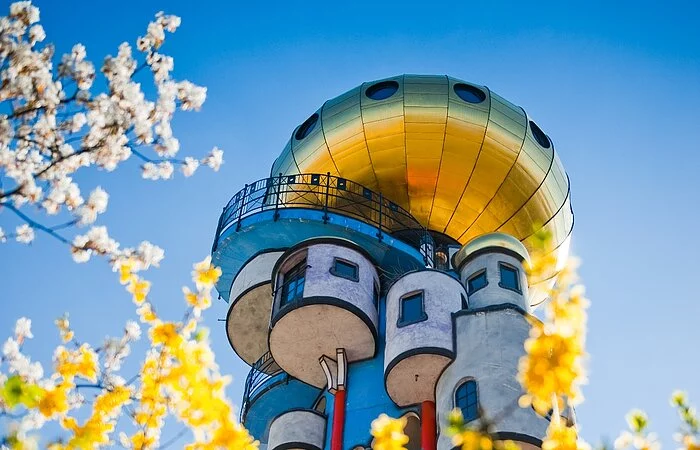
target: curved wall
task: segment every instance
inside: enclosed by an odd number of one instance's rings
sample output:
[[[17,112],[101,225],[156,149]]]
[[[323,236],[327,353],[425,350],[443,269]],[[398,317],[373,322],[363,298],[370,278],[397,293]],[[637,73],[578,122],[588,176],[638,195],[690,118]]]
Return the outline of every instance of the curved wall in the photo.
[[[319,412],[309,409],[291,410],[284,413],[275,418],[270,427],[267,450],[297,449],[312,450],[322,450],[324,446],[326,425],[326,417]]]
[[[261,253],[254,257],[245,264],[235,277],[231,286],[229,297],[234,302],[244,292],[252,287],[265,282],[271,282],[272,269],[279,258],[283,253],[282,251],[273,251],[269,252]]]
[[[454,361],[441,375],[436,387],[436,402],[440,407],[439,416],[446,414],[455,406],[454,394],[458,386],[468,379],[474,379],[477,383],[478,403],[485,415],[490,418],[498,418],[495,424],[495,431],[501,433],[515,433],[538,439],[544,439],[549,421],[530,408],[519,408],[518,399],[524,392],[516,379],[519,359],[525,354],[523,344],[529,335],[530,326],[524,311],[512,306],[503,305],[455,313],[454,318],[456,352]],[[444,426],[438,429],[438,449],[452,449],[451,438],[444,433]]]
[[[269,344],[271,353],[281,368],[291,375],[307,383],[320,388],[326,386],[326,378],[318,359],[325,355],[334,359],[338,348],[344,348],[349,363],[371,358],[376,354],[378,330],[378,313],[375,304],[375,287],[378,283],[377,272],[372,262],[360,250],[353,249],[354,244],[335,239],[320,238],[299,244],[283,255],[273,273],[276,292],[272,314]],[[299,264],[302,260],[306,260],[303,287],[300,297],[281,305],[285,271]],[[357,267],[357,277],[344,277],[335,271],[335,260],[353,264]]]
[[[468,292],[467,281],[475,274],[485,269],[487,275],[488,285],[468,295],[470,309],[478,308],[509,303],[514,304],[529,312],[530,308],[528,298],[528,281],[521,260],[508,253],[501,252],[496,249],[489,249],[478,255],[471,257],[460,269],[460,277]],[[500,286],[501,278],[499,264],[504,263],[517,269],[519,277],[520,293]]]
[[[462,298],[466,298],[466,293],[458,280],[443,272],[432,270],[423,270],[406,274],[393,283],[386,296],[386,342],[384,355],[385,383],[390,396],[400,407],[428,400],[433,401],[435,384],[440,373],[453,357],[452,324],[451,314],[462,309]],[[419,292],[423,292],[424,319],[414,323],[406,324],[399,323],[402,298]]]
[[[272,305],[271,274],[275,264],[283,252],[278,251],[259,254],[248,261],[235,278],[231,286],[230,297],[232,303],[227,315],[226,328],[229,341],[236,354],[249,364],[252,365],[269,350],[267,340]]]
[[[305,252],[307,263],[303,294],[303,299],[314,298],[330,298],[339,300],[357,308],[369,318],[376,333],[378,317],[377,309],[373,301],[373,290],[378,281],[377,270],[371,261],[364,255],[358,251],[344,246],[339,239],[337,244],[325,239],[323,243],[309,242],[308,246],[302,244],[299,249],[284,257],[279,269],[272,275],[276,278],[275,289],[283,283],[283,271],[298,260],[300,254]],[[332,274],[335,259],[352,262],[358,266],[358,280],[352,280]],[[280,294],[275,295],[273,314],[273,323],[279,311]],[[348,245],[355,245],[349,242]]]

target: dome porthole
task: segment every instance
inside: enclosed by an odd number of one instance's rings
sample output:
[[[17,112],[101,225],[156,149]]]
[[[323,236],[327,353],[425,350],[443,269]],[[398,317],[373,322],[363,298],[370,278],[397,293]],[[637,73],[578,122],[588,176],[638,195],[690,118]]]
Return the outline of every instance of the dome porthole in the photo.
[[[366,89],[365,94],[368,98],[375,100],[382,100],[386,99],[390,97],[396,93],[399,87],[398,82],[391,80],[387,81],[383,81],[375,84]]]
[[[530,128],[534,137],[538,144],[544,148],[550,148],[551,145],[550,140],[546,134],[532,121],[529,121]]]
[[[319,117],[319,116],[316,112],[300,125],[295,134],[295,140],[301,140],[308,136],[315,127],[318,121]]]
[[[486,94],[480,89],[474,86],[469,85],[462,83],[457,83],[453,88],[456,95],[463,100],[468,103],[477,104],[483,102],[486,98]]]

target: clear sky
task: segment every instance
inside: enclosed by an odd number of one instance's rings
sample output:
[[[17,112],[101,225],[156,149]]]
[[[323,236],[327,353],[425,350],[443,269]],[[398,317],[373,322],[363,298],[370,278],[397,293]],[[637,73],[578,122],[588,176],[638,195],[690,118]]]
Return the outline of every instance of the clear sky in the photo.
[[[44,28],[60,53],[69,51],[74,42],[85,43],[90,58],[99,63],[124,40],[134,41],[159,9],[182,16],[183,25],[163,49],[175,57],[175,75],[208,86],[208,99],[200,113],[181,114],[173,124],[184,153],[204,154],[215,144],[226,150],[224,167],[217,175],[202,170],[193,179],[156,182],[141,180],[136,160],[114,173],[91,173],[80,178],[86,191],[99,183],[111,193],[110,208],[101,219],[126,246],[145,238],[167,249],[163,266],[148,274],[154,283],[152,299],[162,313],[176,319],[183,309],[180,286],[188,282],[192,263],[208,254],[221,207],[247,182],[264,177],[294,128],[327,100],[365,81],[403,73],[446,74],[484,85],[524,108],[552,138],[571,179],[575,217],[573,251],[583,259],[582,273],[592,304],[589,323],[590,381],[584,391],[587,401],[577,410],[585,439],[613,438],[624,425],[623,415],[632,407],[645,408],[668,449],[677,446],[670,440],[678,422],[667,400],[673,388],[685,388],[700,405],[700,297],[698,293],[700,142],[700,4],[696,2],[455,2],[295,2],[205,2],[174,0],[66,1],[39,0]],[[10,332],[15,319],[23,315],[33,318],[35,340],[27,349],[48,365],[52,350],[45,342],[58,343],[52,320],[68,310],[79,337],[92,342],[120,333],[124,321],[135,316],[129,298],[104,262],[74,265],[65,247],[40,234],[30,249],[12,242],[0,248],[0,334]],[[238,403],[248,368],[230,350],[224,331],[225,304],[219,301],[206,315],[220,366],[235,377],[230,393]],[[0,224],[9,225],[8,213],[0,212]],[[9,2],[1,0],[4,15]]]

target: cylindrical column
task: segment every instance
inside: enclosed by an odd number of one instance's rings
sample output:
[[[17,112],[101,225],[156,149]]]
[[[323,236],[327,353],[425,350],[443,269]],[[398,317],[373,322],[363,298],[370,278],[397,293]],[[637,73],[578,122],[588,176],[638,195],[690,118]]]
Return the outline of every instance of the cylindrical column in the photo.
[[[436,418],[435,403],[432,401],[423,401],[421,405],[421,446],[422,450],[436,450]]]
[[[331,450],[342,450],[343,442],[343,435],[345,418],[346,396],[346,390],[343,389],[336,391],[334,398],[333,421],[332,427]]]

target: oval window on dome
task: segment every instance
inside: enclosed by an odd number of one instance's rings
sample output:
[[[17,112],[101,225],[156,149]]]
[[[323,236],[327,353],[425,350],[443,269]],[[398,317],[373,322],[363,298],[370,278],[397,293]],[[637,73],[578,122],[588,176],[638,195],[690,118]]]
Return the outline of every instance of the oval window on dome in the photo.
[[[366,96],[374,100],[382,100],[386,99],[390,97],[396,93],[399,87],[398,82],[391,80],[377,83],[367,88],[365,92]]]
[[[454,91],[460,98],[466,102],[471,103],[477,104],[483,102],[486,98],[486,94],[480,89],[474,86],[468,85],[463,83],[459,83],[454,86]]]
[[[550,140],[546,134],[532,121],[529,121],[530,128],[534,137],[538,144],[544,148],[550,148],[551,145]]]
[[[295,140],[301,140],[308,136],[315,127],[318,121],[319,117],[318,113],[315,113],[307,119],[297,130],[295,134]]]

